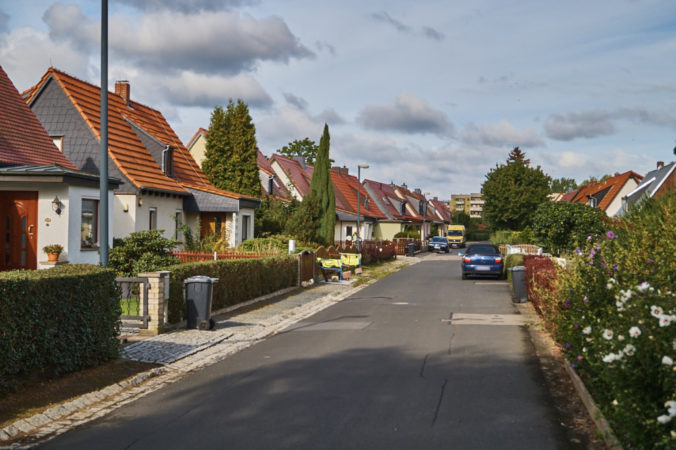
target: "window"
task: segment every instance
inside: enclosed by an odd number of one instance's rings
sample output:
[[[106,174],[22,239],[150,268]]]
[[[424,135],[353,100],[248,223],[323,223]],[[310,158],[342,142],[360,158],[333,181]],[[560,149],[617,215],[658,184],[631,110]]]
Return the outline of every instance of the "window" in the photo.
[[[81,216],[81,248],[96,248],[98,241],[98,210],[99,200],[86,199],[82,199]]]
[[[406,202],[401,202],[401,206],[400,210],[402,215],[405,215],[406,213]]]
[[[268,181],[268,193],[269,195],[273,195],[274,181],[274,176],[270,175]]]
[[[169,146],[162,151],[162,169],[165,175],[169,176],[169,177],[173,176],[173,148]]]
[[[250,220],[250,216],[246,215],[242,215],[242,241],[249,239],[248,236],[249,226]]]
[[[153,230],[157,229],[157,208],[150,208],[149,211],[149,230]]]
[[[220,216],[216,216],[215,218],[214,216],[214,234],[220,237],[222,233],[223,223],[222,219]]]
[[[52,136],[52,139],[54,144],[59,150],[59,151],[63,152],[63,136]]]
[[[174,238],[175,240],[180,241],[181,234],[182,228],[182,211],[178,210],[180,211],[176,211],[175,216],[175,231]]]

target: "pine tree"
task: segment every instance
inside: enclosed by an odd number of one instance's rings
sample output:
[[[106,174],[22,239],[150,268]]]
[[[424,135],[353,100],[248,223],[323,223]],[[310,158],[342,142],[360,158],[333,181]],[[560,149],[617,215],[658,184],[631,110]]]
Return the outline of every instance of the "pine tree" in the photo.
[[[205,160],[203,164],[203,171],[211,183],[218,188],[256,197],[261,197],[261,188],[257,163],[257,144],[255,136],[255,127],[252,121],[247,105],[239,99],[236,104],[231,100],[224,111],[222,107],[216,107],[212,113],[207,138]]]
[[[313,174],[310,186],[310,190],[315,196],[319,203],[319,236],[320,242],[330,245],[334,242],[336,216],[335,205],[335,199],[330,171],[330,160],[329,156],[330,144],[330,139],[328,126],[326,123],[324,129],[320,142]]]

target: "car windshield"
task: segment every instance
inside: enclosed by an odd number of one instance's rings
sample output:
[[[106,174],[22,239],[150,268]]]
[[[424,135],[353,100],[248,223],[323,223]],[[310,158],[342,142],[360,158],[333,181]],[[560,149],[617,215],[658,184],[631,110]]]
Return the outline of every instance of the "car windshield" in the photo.
[[[436,242],[443,243],[447,242],[446,238],[442,237],[433,237],[431,240],[431,242]]]
[[[452,230],[448,232],[447,235],[452,236],[462,236],[462,231],[460,230]]]
[[[475,246],[473,247],[468,248],[466,254],[468,254],[495,255],[499,254],[499,249],[495,247],[491,246]]]

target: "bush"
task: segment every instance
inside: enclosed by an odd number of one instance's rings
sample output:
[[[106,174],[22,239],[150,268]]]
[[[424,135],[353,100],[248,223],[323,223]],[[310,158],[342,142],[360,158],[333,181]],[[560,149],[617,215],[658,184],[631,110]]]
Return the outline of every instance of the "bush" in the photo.
[[[0,273],[0,316],[2,320],[2,330],[0,334],[0,396],[19,386],[28,375],[46,379],[92,366],[117,357],[119,348],[120,293],[114,280],[115,272],[92,265],[63,265],[48,270],[34,271],[13,271]]]
[[[548,252],[558,256],[567,251],[572,251],[590,235],[595,236],[601,235],[606,227],[604,223],[606,216],[602,210],[578,203],[562,202],[547,202],[538,207],[533,218],[532,224],[533,232],[538,243]]]
[[[556,336],[568,359],[584,381],[625,448],[676,448],[676,402],[676,388],[676,373],[673,362],[676,358],[676,267],[674,256],[676,252],[676,216],[676,196],[672,194],[658,201],[650,200],[616,223],[614,230],[586,241],[584,247],[577,249],[567,267],[559,271],[559,280],[550,298],[556,307],[547,312],[556,325]]]
[[[110,250],[109,257],[109,267],[117,271],[120,276],[132,276],[141,272],[160,270],[165,270],[171,265],[178,263],[178,259],[174,257],[170,250],[176,246],[176,241],[167,239],[162,236],[162,230],[150,230],[131,233],[128,237],[120,240],[116,240],[116,245]]]
[[[512,254],[506,256],[505,262],[504,266],[507,274],[507,279],[511,289],[512,287],[512,273],[507,269],[517,266],[522,266],[523,264],[524,255],[520,254]]]
[[[528,298],[532,303],[537,312],[544,317],[551,317],[558,306],[556,302],[551,302],[552,293],[555,292],[557,285],[557,269],[551,258],[539,255],[524,255],[523,260],[523,264],[526,269],[526,285]],[[546,323],[551,330],[552,322]]]
[[[420,233],[417,231],[403,231],[399,232],[394,235],[394,239],[400,239],[398,238],[407,239],[415,239],[419,240],[421,236],[420,237]]]
[[[186,306],[183,296],[183,281],[191,276],[204,275],[219,279],[214,288],[212,309],[216,310],[233,305],[288,287],[295,286],[297,282],[298,261],[296,256],[286,255],[255,259],[233,259],[182,264],[170,267],[171,272],[169,307],[169,323],[175,323],[185,319]]]
[[[469,241],[488,241],[490,237],[490,231],[488,230],[469,230],[471,231],[467,231],[466,237],[468,242]]]

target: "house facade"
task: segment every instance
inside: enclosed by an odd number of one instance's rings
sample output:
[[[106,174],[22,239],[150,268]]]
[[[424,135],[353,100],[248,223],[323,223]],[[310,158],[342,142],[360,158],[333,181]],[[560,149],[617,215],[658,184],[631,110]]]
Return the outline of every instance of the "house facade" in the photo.
[[[663,161],[658,161],[656,169],[647,173],[635,189],[622,198],[622,206],[620,214],[626,213],[630,208],[646,198],[658,198],[669,193],[676,193],[676,161],[665,165]]]
[[[109,173],[121,181],[114,191],[112,236],[122,238],[135,231],[158,229],[168,238],[182,240],[182,225],[188,225],[199,235],[218,234],[230,247],[253,236],[254,212],[260,203],[258,199],[218,189],[211,185],[201,170],[161,113],[131,99],[131,85],[124,80],[115,83],[115,92],[108,92],[109,148]],[[100,144],[100,88],[51,67],[36,85],[24,93],[25,100],[41,122],[56,145],[80,170],[99,174],[98,156]]]
[[[0,66],[0,233],[3,237],[3,244],[0,248],[0,270],[27,269],[45,269],[64,262],[99,264],[99,211],[100,195],[98,175],[81,171],[60,152],[38,119],[29,108],[2,68]],[[48,262],[41,248],[58,243],[63,249],[58,262]],[[109,205],[112,204],[112,189],[119,185],[119,180],[109,179],[110,190],[108,194]],[[109,206],[109,216],[112,224],[112,206]],[[113,244],[111,235],[108,245]]]
[[[610,217],[614,217],[621,213],[623,202],[623,197],[625,197],[637,188],[643,177],[632,171],[628,171],[608,178],[601,182],[592,182],[588,183],[577,190],[566,194],[561,201],[570,201],[584,204],[601,209]]]

